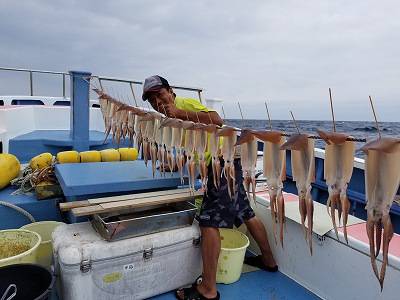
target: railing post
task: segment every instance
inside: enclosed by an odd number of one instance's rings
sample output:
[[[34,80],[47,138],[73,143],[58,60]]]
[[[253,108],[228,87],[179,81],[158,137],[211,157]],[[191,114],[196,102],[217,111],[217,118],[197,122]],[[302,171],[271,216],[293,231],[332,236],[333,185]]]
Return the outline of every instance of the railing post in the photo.
[[[66,96],[66,85],[65,78],[66,80],[65,75],[66,74],[62,74],[62,82],[63,94],[63,98],[67,97]]]
[[[71,138],[73,142],[73,149],[79,151],[84,151],[89,150],[89,80],[86,78],[91,76],[91,73],[87,72],[75,71],[70,71],[70,85],[71,89],[70,92],[71,98],[70,121],[70,130]]]
[[[30,96],[33,96],[33,72],[31,71],[28,73],[30,74],[29,79],[30,77]]]

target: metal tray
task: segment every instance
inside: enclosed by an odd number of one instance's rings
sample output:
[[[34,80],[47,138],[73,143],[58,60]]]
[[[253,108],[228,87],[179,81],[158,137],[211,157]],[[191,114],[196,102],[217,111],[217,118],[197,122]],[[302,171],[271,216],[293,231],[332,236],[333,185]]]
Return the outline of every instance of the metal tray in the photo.
[[[126,211],[110,214],[98,214],[93,216],[91,221],[94,228],[102,237],[108,241],[112,241],[135,237],[168,230],[192,225],[193,220],[196,212],[196,208],[192,203],[188,202],[181,202],[164,205],[160,205]]]

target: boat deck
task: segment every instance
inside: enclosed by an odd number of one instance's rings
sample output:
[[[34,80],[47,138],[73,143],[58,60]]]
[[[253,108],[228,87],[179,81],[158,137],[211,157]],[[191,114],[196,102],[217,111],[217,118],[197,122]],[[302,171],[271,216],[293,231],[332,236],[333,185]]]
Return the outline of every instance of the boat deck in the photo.
[[[222,299],[239,300],[252,299],[250,300],[267,299],[320,299],[320,298],[280,272],[270,273],[261,270],[242,274],[239,281],[229,285],[218,284],[218,289]],[[154,300],[169,300],[176,299],[173,292],[170,292],[150,299]]]

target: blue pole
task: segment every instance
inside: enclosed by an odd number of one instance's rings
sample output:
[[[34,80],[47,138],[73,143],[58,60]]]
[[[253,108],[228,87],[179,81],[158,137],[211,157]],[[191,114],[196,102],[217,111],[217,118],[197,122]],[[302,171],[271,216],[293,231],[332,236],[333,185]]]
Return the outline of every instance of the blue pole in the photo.
[[[69,71],[70,75],[70,85],[71,89],[70,93],[71,97],[70,124],[70,131],[72,142],[73,149],[77,151],[84,151],[89,150],[89,85],[89,81],[88,77],[92,74],[88,72],[76,71]]]

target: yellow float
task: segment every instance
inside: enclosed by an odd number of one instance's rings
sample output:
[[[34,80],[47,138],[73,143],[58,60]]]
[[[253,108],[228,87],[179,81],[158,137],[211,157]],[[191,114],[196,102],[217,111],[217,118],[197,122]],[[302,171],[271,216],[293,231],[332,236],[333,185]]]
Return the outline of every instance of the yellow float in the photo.
[[[101,155],[101,161],[104,162],[120,161],[120,152],[117,151],[119,150],[113,149],[106,149],[100,151]]]
[[[32,169],[32,170],[43,169],[43,168],[51,166],[51,164],[53,159],[53,155],[50,153],[43,153],[41,154],[36,156],[31,159],[29,165]]]
[[[0,154],[0,189],[1,189],[5,187],[9,184],[11,180],[15,179],[19,174],[20,170],[20,163],[16,156],[15,156],[11,154]]]
[[[97,162],[101,162],[101,155],[99,151],[94,151],[88,151],[80,152],[80,155],[81,163]]]
[[[57,155],[57,159],[58,163],[62,164],[65,163],[79,163],[80,161],[80,156],[78,152],[76,151],[62,151],[64,152],[59,152]]]
[[[138,156],[138,152],[136,148],[119,148],[118,150],[120,154],[120,160],[123,161],[131,161],[136,160]]]

